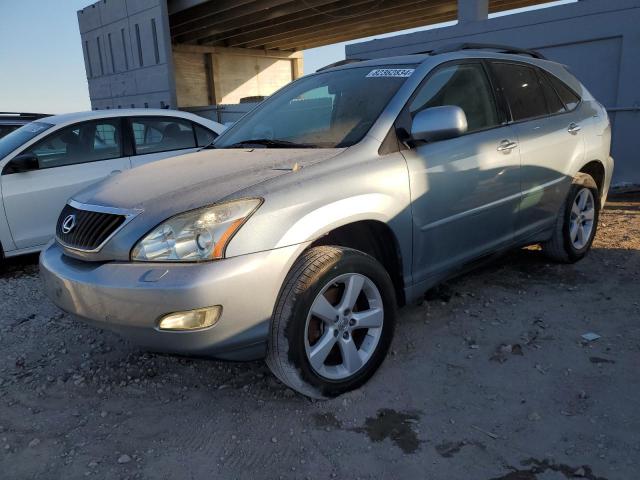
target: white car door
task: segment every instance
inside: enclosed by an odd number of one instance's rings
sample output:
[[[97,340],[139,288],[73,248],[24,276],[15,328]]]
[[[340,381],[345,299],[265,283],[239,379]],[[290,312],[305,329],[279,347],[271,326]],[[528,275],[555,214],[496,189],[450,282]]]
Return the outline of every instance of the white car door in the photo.
[[[3,199],[6,216],[14,243],[17,249],[36,247],[46,244],[54,235],[57,218],[67,201],[73,194],[111,174],[130,168],[130,159],[123,155],[122,128],[120,117],[103,119],[79,123],[56,130],[21,153],[33,153],[37,159],[37,167],[29,171],[13,172],[10,161],[5,168],[1,178]]]
[[[210,143],[218,134],[198,124],[186,119],[175,117],[160,117],[143,116],[128,118],[134,145],[134,154],[131,158],[131,166],[135,167],[166,158],[193,152]]]

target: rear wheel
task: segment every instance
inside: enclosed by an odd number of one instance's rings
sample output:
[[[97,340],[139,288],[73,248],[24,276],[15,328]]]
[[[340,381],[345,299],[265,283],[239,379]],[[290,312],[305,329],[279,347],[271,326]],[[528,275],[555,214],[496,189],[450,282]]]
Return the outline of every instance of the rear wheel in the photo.
[[[576,262],[584,257],[590,249],[597,230],[600,206],[599,193],[596,183],[590,175],[583,173],[578,173],[574,179],[566,201],[559,214],[552,238],[542,245],[544,253],[553,260],[566,263]]]
[[[395,319],[395,296],[393,286],[386,270],[373,258],[359,251],[341,247],[316,247],[307,252],[296,262],[285,282],[273,317],[267,362],[274,374],[288,386],[306,395],[316,398],[332,397],[360,386],[372,376],[384,359],[392,338]]]

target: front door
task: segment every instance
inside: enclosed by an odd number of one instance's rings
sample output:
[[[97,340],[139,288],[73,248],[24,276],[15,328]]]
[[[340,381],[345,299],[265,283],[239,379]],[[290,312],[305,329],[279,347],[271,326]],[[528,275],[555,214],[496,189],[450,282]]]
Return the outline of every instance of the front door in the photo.
[[[403,152],[409,169],[411,191],[414,239],[413,258],[413,273],[415,283],[430,283],[458,265],[512,242],[520,197],[520,162],[517,137],[513,129],[504,123],[504,114],[498,107],[491,83],[482,62],[470,61],[443,65],[430,75],[410,102],[400,121],[426,108],[447,105],[459,106],[466,114],[469,132],[457,138],[429,143],[420,143]]]
[[[3,173],[1,178],[3,199],[6,215],[13,240],[17,249],[36,247],[46,244],[54,235],[57,218],[69,198],[82,189],[110,175],[130,168],[129,157],[122,157],[122,141],[120,118],[110,118],[102,120],[80,123],[55,131],[22,153],[31,152],[37,156],[39,168],[31,171],[18,173]]]

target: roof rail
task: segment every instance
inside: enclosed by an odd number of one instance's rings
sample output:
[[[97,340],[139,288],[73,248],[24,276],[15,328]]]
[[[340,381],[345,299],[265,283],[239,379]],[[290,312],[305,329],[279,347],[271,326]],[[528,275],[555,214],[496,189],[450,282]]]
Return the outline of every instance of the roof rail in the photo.
[[[363,61],[362,59],[345,59],[327,65],[318,69],[316,72],[320,72],[328,69],[340,66]]]
[[[519,47],[497,44],[469,43],[459,43],[457,44],[451,44],[438,47],[430,51],[418,52],[419,53],[427,53],[434,55],[464,50],[495,50],[501,53],[514,54],[528,55],[534,58],[546,60],[545,56],[536,50],[519,48]]]
[[[49,114],[36,113],[16,112],[0,112],[0,117],[5,116],[13,116],[13,117],[17,116],[27,118],[41,118],[47,116],[49,116]]]

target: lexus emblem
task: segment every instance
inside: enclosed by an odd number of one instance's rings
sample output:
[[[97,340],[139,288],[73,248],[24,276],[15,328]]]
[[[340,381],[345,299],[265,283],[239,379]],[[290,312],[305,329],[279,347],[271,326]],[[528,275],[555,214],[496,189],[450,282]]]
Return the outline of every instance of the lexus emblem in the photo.
[[[64,234],[68,234],[72,231],[76,224],[76,215],[72,214],[66,217],[63,221],[62,226],[62,231]]]

